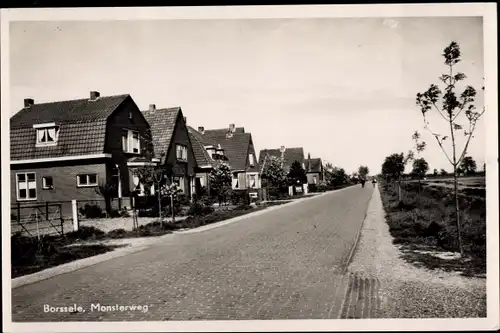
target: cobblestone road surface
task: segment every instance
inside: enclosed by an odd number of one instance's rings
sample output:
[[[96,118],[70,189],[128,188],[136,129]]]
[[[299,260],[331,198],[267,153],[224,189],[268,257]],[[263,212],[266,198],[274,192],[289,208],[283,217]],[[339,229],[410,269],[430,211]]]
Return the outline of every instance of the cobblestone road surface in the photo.
[[[373,317],[378,305],[378,283],[376,279],[364,279],[352,274],[344,274],[344,269],[358,232],[363,222],[373,189],[358,186],[334,192],[214,229],[192,234],[174,234],[163,242],[145,250],[36,283],[19,287],[12,291],[12,321],[17,322],[50,321],[116,321],[161,320],[295,319],[364,318]],[[92,311],[92,305],[148,305],[148,311]],[[44,305],[55,307],[70,306],[74,304],[82,306],[86,312],[76,313],[44,313]]]

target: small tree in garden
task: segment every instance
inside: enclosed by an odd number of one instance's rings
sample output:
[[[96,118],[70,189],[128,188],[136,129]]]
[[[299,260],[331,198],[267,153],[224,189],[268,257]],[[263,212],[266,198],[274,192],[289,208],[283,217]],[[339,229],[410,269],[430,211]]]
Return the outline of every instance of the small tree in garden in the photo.
[[[266,180],[268,184],[273,187],[281,187],[286,186],[286,173],[282,167],[280,158],[274,156],[270,156],[266,158],[264,167],[261,173],[262,179]]]
[[[438,175],[438,171],[439,170],[435,169],[433,171],[433,176],[437,176]]]
[[[476,162],[473,158],[469,156],[465,156],[462,160],[460,166],[460,167],[464,172],[467,175],[471,175],[476,173],[477,167]]]
[[[447,68],[447,73],[441,75],[439,79],[444,85],[444,94],[437,85],[433,84],[423,93],[417,93],[416,98],[416,103],[422,113],[424,122],[424,126],[432,135],[453,168],[456,224],[458,245],[461,256],[463,256],[463,250],[461,234],[460,217],[460,211],[458,199],[458,175],[457,170],[466,154],[470,141],[472,138],[478,121],[485,111],[477,112],[475,105],[476,90],[471,86],[467,85],[458,96],[456,91],[460,82],[466,79],[465,73],[455,71],[455,67],[461,60],[461,53],[458,43],[453,41],[443,51],[444,63]],[[428,115],[433,110],[445,123],[449,129],[447,135],[442,135],[430,129],[430,123]],[[460,151],[457,145],[458,138],[462,133],[465,138],[465,144]],[[445,142],[449,137],[451,140],[451,155],[444,147]]]
[[[290,184],[294,185],[298,183],[303,184],[307,182],[307,178],[305,169],[303,168],[301,163],[298,161],[294,161],[291,165],[287,176]]]
[[[232,187],[232,174],[229,165],[226,163],[219,163],[211,170],[210,177],[211,191],[216,194],[219,200],[219,206],[223,202],[225,202],[228,195],[231,191]]]
[[[172,218],[172,223],[175,223],[175,201],[177,200],[178,196],[181,192],[180,188],[179,187],[176,183],[172,182],[171,184],[165,184],[160,187],[159,195],[160,199],[160,201],[164,198],[170,198],[170,202]],[[161,209],[161,205],[159,208],[160,212],[159,213],[160,219],[162,214]]]

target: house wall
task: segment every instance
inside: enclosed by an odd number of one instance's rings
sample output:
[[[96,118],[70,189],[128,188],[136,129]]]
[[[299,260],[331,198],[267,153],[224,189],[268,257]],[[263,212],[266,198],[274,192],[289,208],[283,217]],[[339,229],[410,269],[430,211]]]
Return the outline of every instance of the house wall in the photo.
[[[78,161],[70,161],[73,163],[40,163],[29,165],[11,165],[11,204],[21,203],[21,205],[34,205],[49,202],[64,202],[68,203],[65,207],[66,210],[71,210],[69,202],[74,199],[79,200],[103,200],[104,198],[96,192],[97,187],[78,187],[76,178],[78,174],[97,173],[98,177],[98,181],[107,177],[106,164],[104,160],[82,160]],[[35,172],[37,195],[37,200],[17,200],[16,174],[24,172]],[[53,180],[54,189],[42,189],[42,177],[51,176]],[[63,213],[71,213],[71,211]]]
[[[196,174],[195,170],[196,166],[195,156],[194,155],[189,137],[188,131],[181,112],[179,112],[170,147],[167,155],[166,164],[173,166],[173,175],[177,177],[184,177],[184,187],[186,196],[191,196],[191,178],[195,176]],[[187,146],[187,162],[177,160],[176,151],[176,145],[179,144]]]
[[[109,162],[111,167],[118,164],[120,171],[120,176],[122,183],[122,195],[126,196],[130,195],[130,191],[133,187],[133,183],[127,165],[127,159],[137,156],[152,156],[153,149],[150,131],[150,127],[146,120],[137,106],[131,98],[127,98],[122,104],[108,119],[106,137],[105,152],[109,153],[113,156]],[[140,152],[137,154],[123,152],[121,132],[124,128],[139,132],[140,142]],[[105,181],[116,182],[116,179],[107,179]],[[129,111],[132,115],[132,119],[129,118]]]
[[[317,184],[322,180],[321,175],[321,173],[307,173],[307,183],[310,184],[314,184],[314,177],[315,175],[317,180],[316,184]]]

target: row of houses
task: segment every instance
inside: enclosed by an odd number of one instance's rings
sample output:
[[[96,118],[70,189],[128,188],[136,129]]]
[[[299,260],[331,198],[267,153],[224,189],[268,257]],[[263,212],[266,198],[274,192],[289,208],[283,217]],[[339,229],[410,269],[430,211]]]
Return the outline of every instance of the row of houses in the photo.
[[[303,148],[262,149],[257,159],[251,133],[233,124],[221,129],[205,129],[202,125],[196,129],[189,126],[181,108],[158,108],[152,103],[147,110],[140,110],[130,95],[102,96],[96,91],[91,91],[89,98],[38,104],[32,99],[24,99],[24,108],[10,118],[11,199],[13,203],[56,202],[60,201],[97,199],[101,196],[96,189],[101,184],[113,184],[117,189],[118,198],[127,198],[134,192],[144,196],[146,190],[137,177],[137,168],[162,166],[168,172],[164,176],[170,181],[177,183],[181,191],[189,197],[203,190],[210,191],[209,173],[222,160],[232,168],[232,189],[248,191],[250,196],[260,196],[262,184],[261,169],[268,157],[274,156],[282,158],[284,168],[288,169],[293,161],[300,161],[306,170],[309,184],[319,182],[323,177],[323,166],[319,158],[305,158]]]

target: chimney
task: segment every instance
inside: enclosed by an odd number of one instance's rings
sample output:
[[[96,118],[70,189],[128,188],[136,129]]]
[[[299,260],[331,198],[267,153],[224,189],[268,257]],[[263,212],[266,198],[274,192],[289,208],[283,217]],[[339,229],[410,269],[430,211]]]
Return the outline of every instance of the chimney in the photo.
[[[150,104],[149,107],[149,111],[155,111],[156,109],[156,105],[154,104]]]
[[[235,124],[230,124],[229,127],[229,131],[232,133],[236,132],[235,131]]]
[[[34,105],[34,100],[29,98],[25,99],[24,100],[24,107],[27,108],[32,107],[30,106]]]
[[[186,125],[187,123],[187,119],[184,115],[184,121]]]
[[[280,148],[280,152],[283,153],[284,153],[286,148],[284,147],[286,146],[281,146]]]
[[[100,96],[100,93],[96,91],[91,91],[90,94],[90,100],[95,101],[93,100],[97,100]]]
[[[203,126],[199,126],[198,128],[198,132],[201,132],[199,133],[204,134],[204,127]]]
[[[308,160],[310,160],[311,156],[310,158],[310,153],[308,153]]]

